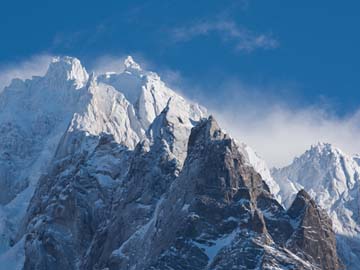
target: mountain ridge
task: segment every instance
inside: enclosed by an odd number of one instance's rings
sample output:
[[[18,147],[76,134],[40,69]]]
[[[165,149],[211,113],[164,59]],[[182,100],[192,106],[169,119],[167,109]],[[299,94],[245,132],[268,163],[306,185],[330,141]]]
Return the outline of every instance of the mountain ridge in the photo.
[[[236,141],[222,130],[212,116],[208,116],[205,108],[188,101],[166,86],[156,73],[144,71],[130,56],[124,61],[125,71],[118,73],[88,74],[77,58],[54,58],[45,76],[24,81],[14,80],[0,96],[0,115],[4,139],[0,145],[0,172],[7,177],[0,179],[4,191],[0,209],[1,221],[0,226],[1,234],[0,263],[11,269],[104,269],[131,269],[222,269],[240,266],[255,269],[285,269],[290,265],[299,269],[340,269],[334,245],[333,234],[327,219],[314,215],[318,208],[314,204],[307,220],[317,223],[322,251],[309,249],[303,244],[292,245],[293,233],[299,229],[287,212],[271,193],[278,189],[265,164],[250,147]],[[328,253],[331,258],[323,261],[316,258]],[[7,176],[11,171],[17,171],[17,175]],[[238,258],[232,254],[245,255],[242,259]],[[242,252],[248,248],[254,252]],[[326,238],[322,231],[328,231]]]

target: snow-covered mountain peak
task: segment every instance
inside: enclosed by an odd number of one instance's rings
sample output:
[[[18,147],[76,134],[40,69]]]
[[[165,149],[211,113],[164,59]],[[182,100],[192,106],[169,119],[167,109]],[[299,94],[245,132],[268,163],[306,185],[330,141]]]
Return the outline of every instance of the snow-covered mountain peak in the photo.
[[[304,168],[312,167],[312,173],[317,172],[323,174],[324,172],[336,175],[336,169],[343,170],[343,166],[354,163],[354,159],[343,152],[343,151],[329,143],[325,143],[319,142],[319,143],[312,145],[309,150],[305,151],[301,156],[295,158],[292,164],[285,168],[291,167]]]
[[[210,115],[206,121],[206,136],[211,140],[222,140],[226,138],[229,138],[223,130],[222,130],[213,116],[214,115]]]
[[[192,131],[189,140],[188,145],[189,149],[191,148],[196,149],[192,152],[196,152],[199,145],[207,144],[211,144],[214,141],[220,141],[231,140],[230,136],[225,133],[219,126],[217,122],[214,117],[211,115],[207,118],[202,120]]]
[[[60,81],[64,80],[66,81],[70,80],[75,82],[76,88],[80,88],[84,86],[88,80],[89,76],[86,70],[82,65],[79,59],[67,56],[62,57],[54,57],[51,62],[45,77],[50,80]]]
[[[338,245],[340,253],[349,269],[357,269],[360,259],[360,242],[351,238],[355,236],[359,238],[360,226],[359,210],[360,208],[359,202],[360,174],[359,157],[348,155],[339,149],[328,143],[317,143],[299,157],[295,158],[292,164],[283,168],[273,170],[272,175],[280,187],[280,195],[284,204],[289,207],[295,196],[296,192],[301,189],[305,189],[316,202],[319,205],[328,212],[332,220],[334,230],[338,235]]]
[[[124,59],[124,63],[125,71],[140,71],[142,70],[140,66],[137,62],[135,62],[132,56],[127,56],[125,60]]]
[[[148,91],[161,92],[160,96],[161,95],[166,97],[165,103],[160,100],[162,109],[156,113],[159,114],[166,104],[167,101],[170,96],[169,94],[164,92],[173,92],[168,88],[166,87],[164,82],[162,82],[160,78],[156,73],[144,70],[140,66],[130,55],[124,61],[124,70],[120,72],[108,72],[104,74],[100,74],[98,77],[98,81],[112,86],[116,89],[124,94],[127,99],[134,105],[138,102],[142,95],[144,91]],[[153,99],[153,95],[149,94],[148,97]],[[151,120],[154,120],[153,116]],[[140,106],[142,104],[137,104]]]
[[[162,111],[166,106],[169,99],[173,98],[175,102],[180,102],[181,105],[185,105],[191,114],[205,111],[197,105],[193,104],[190,106],[184,104],[183,98],[171,89],[163,82],[158,74],[141,69],[139,65],[129,55],[124,62],[125,68],[124,72],[117,73],[108,73],[98,76],[98,82],[113,86],[115,89],[124,94],[127,100],[134,106],[137,115],[145,131],[154,120]],[[179,113],[185,108],[181,108],[177,111]]]
[[[311,145],[311,147],[309,151],[309,154],[316,155],[320,155],[324,156],[333,154],[334,155],[343,155],[343,152],[339,149],[332,145],[333,144],[323,142],[319,142],[316,144]]]
[[[317,197],[321,197],[320,205],[325,207],[328,202],[335,200],[348,193],[349,189],[353,188],[359,173],[359,167],[355,160],[341,151],[341,150],[328,143],[317,143],[300,156],[294,159],[293,163],[288,166],[281,169],[276,169],[272,172],[274,177],[282,188],[283,196],[284,201],[290,193],[295,194],[301,187],[308,191],[311,195],[316,194]],[[292,188],[293,192],[289,192]],[[291,201],[286,202],[290,203]]]

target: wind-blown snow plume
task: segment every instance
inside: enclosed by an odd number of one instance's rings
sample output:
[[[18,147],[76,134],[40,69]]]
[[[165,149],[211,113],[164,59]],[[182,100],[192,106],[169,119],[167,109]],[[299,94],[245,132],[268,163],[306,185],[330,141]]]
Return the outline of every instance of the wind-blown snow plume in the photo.
[[[46,71],[51,60],[51,56],[45,54],[41,55],[33,56],[26,60],[17,63],[13,63],[6,65],[0,66],[0,93],[3,91],[4,87],[8,86],[12,79],[16,78],[25,79],[29,79],[33,76],[39,76],[44,75]]]

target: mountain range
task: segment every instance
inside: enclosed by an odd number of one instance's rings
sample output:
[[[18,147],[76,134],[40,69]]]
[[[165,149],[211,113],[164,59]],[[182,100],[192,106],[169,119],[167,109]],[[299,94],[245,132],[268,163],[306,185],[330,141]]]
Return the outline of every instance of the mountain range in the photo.
[[[45,76],[24,80],[14,79],[0,95],[0,263],[4,269],[153,269],[344,269],[356,269],[360,259],[359,222],[359,158],[349,156],[329,144],[319,143],[284,168],[269,170],[263,160],[245,143],[239,142],[226,133],[204,107],[189,101],[168,87],[156,73],[144,70],[130,57],[125,58],[123,71],[89,75],[78,59],[70,57],[56,57],[52,61]]]

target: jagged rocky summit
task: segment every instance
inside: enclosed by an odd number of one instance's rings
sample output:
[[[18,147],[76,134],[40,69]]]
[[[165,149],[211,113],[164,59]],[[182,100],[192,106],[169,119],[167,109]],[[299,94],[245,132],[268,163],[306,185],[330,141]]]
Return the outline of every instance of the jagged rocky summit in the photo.
[[[360,201],[360,169],[358,156],[351,157],[339,149],[328,143],[319,143],[314,145],[302,155],[296,158],[290,165],[280,169],[276,169],[272,170],[272,175],[280,187],[280,191],[278,195],[282,198],[282,202],[286,205],[290,205],[298,191],[302,189],[306,190],[321,208],[325,209],[333,222],[333,228],[336,233],[338,252],[347,269],[354,270],[359,268],[360,260],[360,221],[359,217]]]
[[[341,264],[337,255],[335,238],[330,218],[303,189],[298,192],[292,205],[286,211],[273,194],[279,193],[279,186],[275,183],[265,165],[248,146],[237,142],[224,132],[204,108],[188,101],[167,87],[157,74],[145,71],[129,56],[125,61],[124,72],[89,75],[76,58],[54,58],[45,76],[24,81],[14,80],[0,96],[1,141],[0,146],[0,207],[1,224],[0,264],[8,269],[248,269],[341,269]]]

